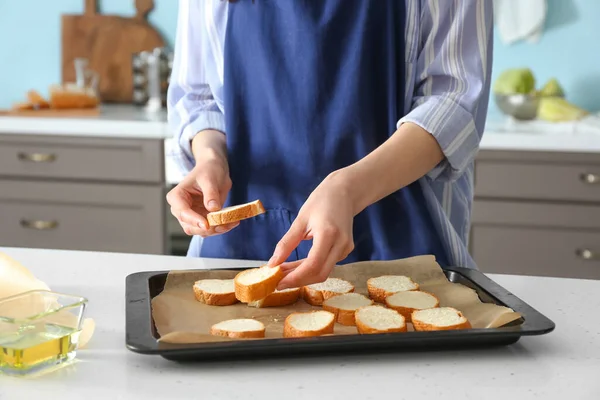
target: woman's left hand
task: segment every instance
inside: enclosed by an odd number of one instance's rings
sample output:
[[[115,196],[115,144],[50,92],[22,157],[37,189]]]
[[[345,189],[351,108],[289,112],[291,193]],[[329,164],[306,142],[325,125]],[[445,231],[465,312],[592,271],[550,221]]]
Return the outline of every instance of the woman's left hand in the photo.
[[[356,214],[354,202],[350,192],[351,185],[342,171],[336,171],[328,176],[313,192],[301,208],[297,217],[288,231],[277,245],[273,255],[269,262],[271,266],[281,265],[286,275],[279,284],[278,289],[292,288],[324,281],[330,274],[336,263],[346,258],[354,248],[353,235],[353,219]],[[303,240],[310,240],[312,238],[313,242],[307,258],[289,263],[283,263]]]

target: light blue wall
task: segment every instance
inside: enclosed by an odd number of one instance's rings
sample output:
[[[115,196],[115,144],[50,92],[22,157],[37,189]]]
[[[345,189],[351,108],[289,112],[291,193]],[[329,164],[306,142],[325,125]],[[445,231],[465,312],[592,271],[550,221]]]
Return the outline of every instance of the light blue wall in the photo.
[[[600,110],[600,0],[548,0],[550,13],[545,34],[537,45],[522,44],[506,47],[496,37],[495,48],[494,78],[502,69],[519,66],[529,66],[542,82],[554,75],[564,84],[569,100],[592,110]],[[60,79],[60,15],[64,13],[82,13],[84,0],[0,0],[0,108],[5,108],[22,97],[28,89],[35,88],[44,92],[48,85]],[[177,14],[177,0],[155,0],[156,8],[150,17],[151,21],[165,36],[170,44],[174,38]],[[133,0],[98,0],[103,13],[134,14]]]

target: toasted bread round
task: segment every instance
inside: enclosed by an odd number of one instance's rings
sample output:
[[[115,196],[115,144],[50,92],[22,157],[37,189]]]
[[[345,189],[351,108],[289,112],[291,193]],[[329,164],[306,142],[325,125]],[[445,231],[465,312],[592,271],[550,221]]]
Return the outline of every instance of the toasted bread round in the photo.
[[[471,325],[467,318],[459,311],[451,307],[440,307],[438,308],[434,308],[414,311],[411,316],[413,326],[416,331],[427,331],[450,330],[470,329]]]
[[[320,310],[319,311],[301,312],[296,312],[291,314],[285,319],[284,326],[284,332],[283,336],[287,338],[296,337],[312,337],[330,334],[334,333],[335,315],[329,312]]]
[[[371,305],[356,310],[355,317],[357,329],[360,334],[375,334],[382,333],[403,332],[407,332],[406,320],[401,314],[394,310],[389,309],[379,305]]]
[[[261,300],[255,301],[248,303],[248,306],[259,308],[272,307],[281,307],[293,304],[298,300],[300,294],[301,288],[291,288],[279,291],[277,290],[269,295],[265,298]]]
[[[407,322],[411,322],[411,316],[413,311],[432,308],[437,308],[439,305],[439,301],[437,297],[427,292],[419,291],[405,291],[396,293],[385,298],[385,303],[387,307],[397,311],[406,318]]]
[[[196,281],[193,287],[196,300],[208,305],[221,306],[225,306],[234,304],[238,302],[237,298],[235,296],[235,287],[233,279],[207,279]]]
[[[215,212],[208,213],[207,220],[210,226],[216,226],[228,224],[251,218],[266,212],[261,200],[257,200],[249,203],[224,208]]]
[[[419,290],[419,285],[410,278],[405,276],[397,275],[386,275],[368,279],[367,283],[369,296],[375,301],[380,303],[384,303],[386,297],[398,292],[405,291]]]
[[[323,309],[333,313],[336,317],[336,322],[348,326],[355,326],[355,313],[359,308],[372,305],[373,301],[365,296],[357,293],[347,293],[329,298],[323,302]]]
[[[302,288],[302,298],[309,304],[316,306],[321,306],[325,300],[338,295],[348,293],[354,292],[354,285],[345,280],[337,278],[328,278],[327,280],[321,283],[313,284],[306,286]]]
[[[212,326],[210,331],[211,335],[233,338],[265,338],[265,325],[258,321],[253,319],[232,319],[230,320],[223,321]]]
[[[264,299],[276,290],[279,281],[283,278],[284,274],[280,266],[272,267],[266,265],[259,268],[248,269],[237,274],[234,279],[235,291],[235,295],[238,300],[244,303],[248,303]]]

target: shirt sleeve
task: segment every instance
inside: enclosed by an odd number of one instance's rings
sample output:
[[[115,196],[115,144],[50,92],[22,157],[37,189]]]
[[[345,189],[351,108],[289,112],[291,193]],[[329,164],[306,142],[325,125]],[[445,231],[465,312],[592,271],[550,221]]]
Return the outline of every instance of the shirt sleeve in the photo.
[[[191,149],[191,141],[196,134],[202,130],[211,129],[225,131],[224,115],[218,107],[208,83],[206,64],[203,60],[203,55],[210,53],[202,49],[207,44],[206,32],[204,28],[205,14],[203,2],[192,0],[180,0],[172,72],[167,96],[168,124],[175,143],[172,156],[183,171],[188,172],[193,168],[195,162]]]
[[[415,90],[412,98],[411,111],[398,122],[398,127],[405,122],[415,123],[433,135],[438,142],[445,156],[444,160],[426,175],[431,179],[451,181],[459,178],[475,157],[483,134],[488,104],[492,56],[492,32],[493,22],[492,2],[479,0],[442,1],[436,0],[421,0],[421,19],[420,42],[416,64],[416,75]]]

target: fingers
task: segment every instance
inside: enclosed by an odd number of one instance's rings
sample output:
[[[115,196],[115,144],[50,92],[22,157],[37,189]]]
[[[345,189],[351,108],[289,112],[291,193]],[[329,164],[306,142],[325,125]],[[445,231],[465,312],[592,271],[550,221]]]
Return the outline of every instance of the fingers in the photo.
[[[235,223],[213,227],[210,227],[206,229],[190,225],[191,224],[181,223],[181,225],[185,233],[190,236],[196,235],[200,236],[204,238],[207,237],[226,233],[239,226],[239,222],[235,222]]]
[[[208,224],[205,218],[197,212],[192,209],[193,201],[192,195],[184,189],[183,185],[180,184],[168,192],[166,197],[167,201],[171,206],[171,214],[176,217],[180,223],[184,223],[196,227],[208,227]]]
[[[203,204],[207,211],[212,212],[217,211],[221,209],[221,194],[216,181],[207,175],[200,175],[196,181],[202,193],[203,199]]]
[[[296,217],[296,219],[282,239],[278,243],[272,256],[268,263],[269,266],[274,266],[282,264],[305,238],[306,225],[302,219]]]

